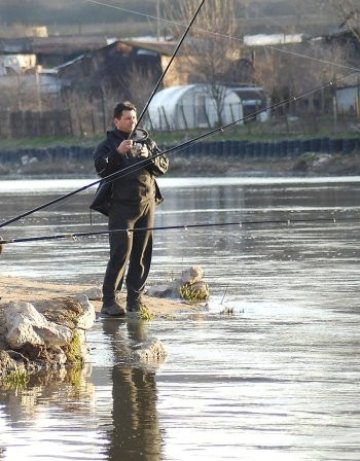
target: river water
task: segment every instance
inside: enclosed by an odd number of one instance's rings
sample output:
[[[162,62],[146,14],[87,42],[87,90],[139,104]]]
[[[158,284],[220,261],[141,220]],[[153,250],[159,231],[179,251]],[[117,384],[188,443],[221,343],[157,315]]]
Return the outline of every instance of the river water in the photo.
[[[166,199],[158,210],[156,225],[161,226],[190,226],[186,229],[156,230],[154,256],[149,285],[169,280],[191,265],[202,265],[212,294],[208,309],[195,315],[185,313],[144,323],[129,320],[97,322],[87,336],[91,350],[88,363],[82,373],[41,377],[27,388],[0,392],[0,460],[200,460],[289,461],[360,460],[360,410],[358,406],[360,373],[359,261],[360,251],[359,201],[360,177],[347,178],[280,179],[240,178],[161,178],[160,184]],[[107,256],[107,236],[6,245],[0,261],[2,273],[63,282],[101,283]],[[2,238],[19,238],[107,229],[101,215],[89,215],[88,206],[93,193],[91,189],[1,229]],[[0,181],[1,222],[87,184],[84,180]],[[167,350],[167,359],[156,367],[136,367],[123,360],[125,354],[148,336],[160,339]],[[222,223],[243,222],[234,226],[192,228],[191,224]]]

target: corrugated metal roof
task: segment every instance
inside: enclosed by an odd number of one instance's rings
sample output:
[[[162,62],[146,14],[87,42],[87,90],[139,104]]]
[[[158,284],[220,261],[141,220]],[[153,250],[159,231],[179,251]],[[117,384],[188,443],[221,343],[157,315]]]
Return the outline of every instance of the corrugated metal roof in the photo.
[[[162,55],[166,55],[171,56],[174,52],[177,46],[177,42],[171,41],[164,41],[160,42],[156,41],[151,42],[146,40],[142,41],[134,39],[127,40],[120,40],[118,41],[134,47],[152,51],[156,52]]]
[[[268,34],[246,35],[244,37],[244,44],[248,46],[260,46],[282,44],[301,43],[304,38],[304,34],[284,34],[281,33],[277,34]]]
[[[48,53],[55,54],[67,52],[73,53],[78,52],[82,53],[86,51],[93,51],[108,45],[106,37],[102,36],[83,36],[79,35],[79,36],[38,37],[32,38],[32,48],[34,53]]]
[[[83,36],[74,36],[30,37],[14,39],[8,39],[4,38],[0,39],[0,53],[6,54],[7,53],[23,53],[40,53],[63,54],[64,51],[69,53],[91,51],[104,47],[108,44],[106,37],[100,36]]]

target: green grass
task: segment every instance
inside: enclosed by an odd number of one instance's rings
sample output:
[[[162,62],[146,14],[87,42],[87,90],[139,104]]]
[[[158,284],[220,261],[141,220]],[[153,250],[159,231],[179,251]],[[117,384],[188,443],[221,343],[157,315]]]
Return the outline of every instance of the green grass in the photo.
[[[20,371],[15,371],[10,373],[2,380],[1,387],[5,389],[26,389],[27,386],[29,382],[29,377],[26,372]]]
[[[69,146],[73,145],[80,146],[93,146],[97,144],[102,138],[102,136],[91,138],[86,137],[56,136],[34,136],[34,137],[11,139],[0,139],[0,149],[4,150],[9,149],[14,150],[24,148],[48,148],[58,146]]]
[[[139,314],[139,318],[143,321],[150,321],[154,319],[155,317],[151,311],[147,306],[141,304]]]
[[[81,344],[82,344],[79,333],[75,331],[71,342],[68,346],[65,351],[68,362],[69,365],[80,367],[80,369],[84,362],[84,358],[82,355],[82,349]]]

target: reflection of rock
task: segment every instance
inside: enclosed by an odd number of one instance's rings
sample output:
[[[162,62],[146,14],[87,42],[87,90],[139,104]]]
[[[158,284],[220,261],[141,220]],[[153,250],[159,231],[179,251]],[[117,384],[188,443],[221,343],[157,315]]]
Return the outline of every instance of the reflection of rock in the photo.
[[[166,356],[166,351],[162,343],[159,339],[153,339],[149,338],[144,342],[139,345],[135,349],[132,354],[132,358],[137,361],[146,364],[156,364],[158,365],[163,362]]]
[[[203,276],[203,269],[199,266],[192,266],[182,272],[180,278],[173,281],[168,285],[160,285],[149,288],[147,294],[150,296],[165,298],[167,297],[172,298],[181,298],[185,300],[194,302],[207,300],[209,297],[209,288],[207,283],[202,280]]]
[[[95,309],[89,302],[86,296],[82,295],[74,298],[60,298],[48,303],[41,305],[36,309],[32,304],[24,302],[12,302],[0,312],[0,375],[4,377],[12,372],[19,372],[29,374],[37,373],[41,370],[47,370],[64,366],[69,367],[83,365],[86,354],[85,337],[84,330],[91,328],[95,319]]]
[[[149,323],[129,315],[126,323],[127,329],[127,333],[119,329],[119,323],[112,320],[103,322],[103,330],[105,334],[110,335],[115,339],[114,344],[114,352],[118,360],[118,364],[125,366],[138,367],[150,370],[155,370],[163,363],[167,355],[166,350],[162,342],[157,338],[148,336]]]

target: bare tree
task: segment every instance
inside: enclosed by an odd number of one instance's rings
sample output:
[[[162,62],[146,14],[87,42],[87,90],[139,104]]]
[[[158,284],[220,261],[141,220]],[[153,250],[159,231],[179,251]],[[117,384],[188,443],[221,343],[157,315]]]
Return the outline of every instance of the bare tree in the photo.
[[[334,14],[338,19],[338,27],[341,29],[346,28],[351,31],[358,41],[360,41],[360,5],[358,0],[318,0],[319,7],[326,11]]]
[[[287,113],[298,114],[306,112],[307,114],[324,113],[331,107],[332,90],[331,83],[336,82],[336,76],[342,77],[349,72],[343,70],[339,73],[341,66],[346,67],[346,51],[336,42],[329,43],[319,40],[311,40],[300,44],[265,48],[263,52],[258,54],[255,67],[257,80],[271,96],[273,104],[282,103],[277,112],[281,114]]]
[[[144,107],[150,96],[153,90],[158,77],[155,72],[148,67],[144,68],[139,67],[135,63],[127,69],[127,77],[128,81],[127,90],[129,98],[138,108],[140,110]]]
[[[121,99],[118,93],[114,91],[113,86],[108,82],[103,79],[100,83],[100,108],[102,123],[102,127],[104,132],[109,127],[111,115],[116,103]]]

